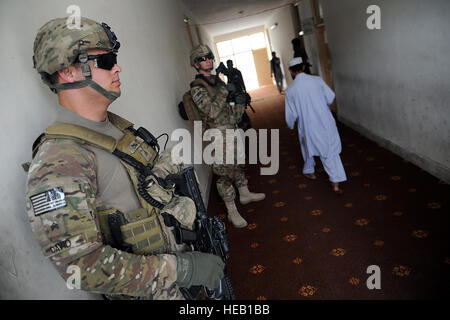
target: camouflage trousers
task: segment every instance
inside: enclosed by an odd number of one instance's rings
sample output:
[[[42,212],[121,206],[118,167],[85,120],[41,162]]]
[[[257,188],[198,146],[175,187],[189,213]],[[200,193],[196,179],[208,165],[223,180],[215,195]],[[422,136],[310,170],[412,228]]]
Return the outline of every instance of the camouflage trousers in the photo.
[[[222,199],[226,202],[234,201],[235,197],[235,190],[233,184],[234,183],[237,188],[247,186],[247,181],[244,170],[245,166],[243,165],[221,165],[213,164],[212,166],[213,172],[219,176],[216,185],[218,192]]]
[[[212,167],[213,173],[219,176],[216,184],[218,192],[222,199],[226,202],[234,201],[235,197],[235,190],[233,184],[238,188],[247,186],[247,180],[245,176],[245,164],[236,164],[238,159],[238,155],[242,157],[244,150],[238,151],[237,144],[243,141],[241,135],[235,136],[233,140],[233,151],[227,150],[226,129],[220,129],[223,139],[223,164],[212,163]],[[226,164],[227,152],[232,152],[234,161],[232,164]]]

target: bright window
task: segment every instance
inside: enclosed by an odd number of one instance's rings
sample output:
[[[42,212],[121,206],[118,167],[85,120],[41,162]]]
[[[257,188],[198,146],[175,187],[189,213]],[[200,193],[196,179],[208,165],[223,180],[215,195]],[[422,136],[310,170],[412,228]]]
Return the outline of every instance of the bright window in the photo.
[[[248,40],[248,36],[244,36],[246,37],[237,38],[232,40],[233,48],[233,52],[236,53],[234,54],[252,50],[251,49],[251,46],[249,41]]]
[[[225,41],[217,43],[217,48],[220,56],[226,56],[233,55],[233,51],[232,42],[231,40],[229,41]]]
[[[257,89],[259,85],[254,60],[252,50],[262,49],[266,47],[266,39],[263,32],[257,33],[229,40],[216,43],[217,48],[219,55],[219,61],[224,63],[226,65],[226,60],[232,60],[234,67],[241,71],[247,90]]]
[[[260,33],[254,34],[249,36],[251,44],[252,50],[254,50],[261,49],[266,47],[266,40],[264,35],[261,31]]]
[[[220,62],[223,62],[226,66],[226,61],[229,60],[233,60],[234,58],[234,56],[232,55],[230,56],[228,56],[220,57]]]

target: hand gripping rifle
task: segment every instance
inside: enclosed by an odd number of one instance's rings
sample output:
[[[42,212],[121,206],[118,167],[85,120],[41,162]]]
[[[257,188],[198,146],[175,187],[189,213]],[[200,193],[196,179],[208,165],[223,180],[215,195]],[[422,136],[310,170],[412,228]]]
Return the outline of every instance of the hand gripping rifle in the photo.
[[[165,180],[167,184],[175,184],[175,192],[180,195],[190,197],[195,203],[197,212],[194,231],[182,228],[177,220],[172,216],[166,213],[163,213],[164,220],[166,225],[174,227],[175,237],[177,244],[185,243],[192,244],[196,251],[218,255],[225,262],[229,257],[228,253],[229,249],[227,234],[224,224],[218,216],[208,217],[206,211],[195,174],[193,166],[184,169],[178,174],[172,174],[167,176]],[[229,275],[228,277],[225,267],[224,276],[221,280],[219,287],[213,290],[204,287],[208,299],[213,300],[236,300]],[[189,288],[180,288],[187,299],[195,299],[199,291],[202,287],[196,286]]]
[[[253,113],[257,113],[256,112],[250,103],[251,102],[251,98],[244,88],[244,83],[240,76],[235,78],[230,74],[230,70],[221,62],[216,70],[217,75],[221,73],[228,77],[229,81],[231,81],[236,88],[238,92],[243,92],[246,96],[246,107],[249,106],[253,112]]]

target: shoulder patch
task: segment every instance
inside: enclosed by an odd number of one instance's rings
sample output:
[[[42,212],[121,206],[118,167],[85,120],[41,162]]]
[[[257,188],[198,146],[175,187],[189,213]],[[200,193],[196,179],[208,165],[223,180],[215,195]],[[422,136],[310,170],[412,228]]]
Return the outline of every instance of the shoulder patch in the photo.
[[[63,207],[68,206],[65,199],[65,195],[61,187],[57,187],[35,195],[30,197],[30,200],[33,207],[34,216],[38,216],[48,212],[56,210]]]
[[[199,91],[192,97],[194,98],[192,98],[195,103],[199,102],[201,100],[203,93],[200,91]]]

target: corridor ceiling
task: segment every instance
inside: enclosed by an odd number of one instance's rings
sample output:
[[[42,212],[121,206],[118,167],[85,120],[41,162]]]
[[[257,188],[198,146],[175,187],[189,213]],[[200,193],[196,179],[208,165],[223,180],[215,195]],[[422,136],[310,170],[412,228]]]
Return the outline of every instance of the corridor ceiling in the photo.
[[[280,8],[296,1],[291,0],[181,0],[184,4],[191,12],[199,25],[202,25],[209,34],[213,37],[259,26],[263,26],[268,19],[276,12],[276,8]]]

